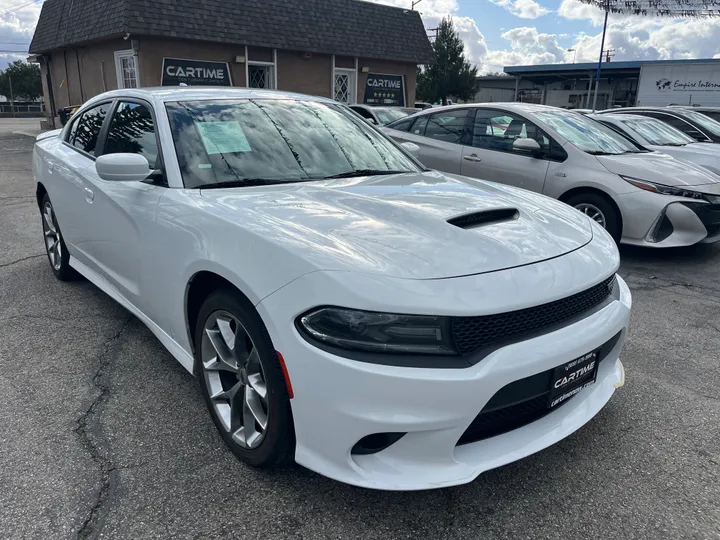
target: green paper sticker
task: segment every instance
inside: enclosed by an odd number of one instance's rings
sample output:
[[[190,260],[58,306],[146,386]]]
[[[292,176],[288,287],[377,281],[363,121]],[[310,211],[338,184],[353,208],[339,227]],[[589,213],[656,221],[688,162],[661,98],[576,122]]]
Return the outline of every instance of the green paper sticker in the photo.
[[[194,122],[197,128],[207,152],[209,155],[229,153],[250,152],[251,148],[239,122],[235,121],[220,121],[216,122]]]

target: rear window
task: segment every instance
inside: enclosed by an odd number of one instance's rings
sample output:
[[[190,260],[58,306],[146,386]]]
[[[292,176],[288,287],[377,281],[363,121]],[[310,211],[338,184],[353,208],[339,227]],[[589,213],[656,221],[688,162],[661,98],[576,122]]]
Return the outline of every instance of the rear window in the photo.
[[[73,124],[69,133],[68,142],[78,149],[91,155],[95,155],[96,148],[99,134],[110,107],[110,103],[104,103],[83,112]]]

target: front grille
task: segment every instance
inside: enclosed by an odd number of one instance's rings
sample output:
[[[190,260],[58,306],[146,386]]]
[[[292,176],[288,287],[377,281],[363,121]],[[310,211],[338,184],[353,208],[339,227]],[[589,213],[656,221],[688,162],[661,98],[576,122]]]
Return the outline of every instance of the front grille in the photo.
[[[572,399],[567,399],[552,409],[548,409],[548,398],[545,394],[526,401],[501,409],[486,413],[481,413],[464,433],[457,444],[460,445],[478,441],[508,432],[538,420],[550,412],[557,409]]]
[[[586,290],[566,298],[542,305],[510,312],[484,316],[468,317],[456,317],[452,319],[452,335],[458,352],[465,354],[490,346],[513,340],[518,340],[554,325],[575,317],[601,304],[612,292],[615,282],[615,275]]]
[[[554,370],[552,369],[513,382],[500,389],[489,401],[463,434],[457,444],[460,445],[475,442],[499,435],[522,427],[539,419],[562,406],[574,398],[569,398],[550,410],[548,405],[550,389]],[[598,349],[598,366],[611,353],[622,336],[620,331]]]

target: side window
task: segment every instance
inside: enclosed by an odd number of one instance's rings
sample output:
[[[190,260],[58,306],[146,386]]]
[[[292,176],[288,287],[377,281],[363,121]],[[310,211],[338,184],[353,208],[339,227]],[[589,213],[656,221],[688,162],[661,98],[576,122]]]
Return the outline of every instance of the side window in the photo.
[[[425,131],[425,136],[440,141],[450,143],[461,143],[466,132],[466,128],[468,109],[460,109],[441,112],[430,115],[427,124]]]
[[[403,131],[407,132],[412,125],[415,119],[414,118],[410,119],[404,119],[393,122],[387,125],[386,127],[399,131]]]
[[[155,128],[152,116],[147,106],[137,103],[121,102],[118,107],[112,119],[108,133],[105,149],[105,154],[122,153],[134,153],[143,155],[148,161],[151,168],[158,168],[157,160],[158,156],[157,140],[155,134]]]
[[[362,107],[352,107],[350,108],[364,118],[368,119],[372,119],[372,115]]]
[[[476,111],[475,121],[473,126],[472,143],[474,147],[497,151],[513,152],[513,142],[519,138],[530,138],[536,140],[542,149],[549,151],[551,146],[551,140],[536,125],[521,117],[512,114],[480,109]],[[562,149],[557,145],[561,153],[563,153]]]
[[[426,129],[428,122],[429,116],[423,116],[419,118],[412,126],[409,131],[411,133],[415,135],[423,136],[425,135]]]
[[[71,128],[70,137],[67,141],[77,148],[91,155],[95,155],[96,146],[99,134],[110,107],[110,103],[105,103],[83,112],[76,122]]]

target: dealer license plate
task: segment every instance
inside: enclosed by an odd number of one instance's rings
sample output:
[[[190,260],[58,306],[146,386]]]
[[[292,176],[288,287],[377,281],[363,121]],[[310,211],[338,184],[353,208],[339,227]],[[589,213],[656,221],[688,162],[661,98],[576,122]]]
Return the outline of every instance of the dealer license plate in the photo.
[[[584,388],[594,383],[597,377],[598,351],[596,350],[581,357],[556,368],[553,372],[551,383],[548,406],[552,408],[562,403],[579,392]]]

